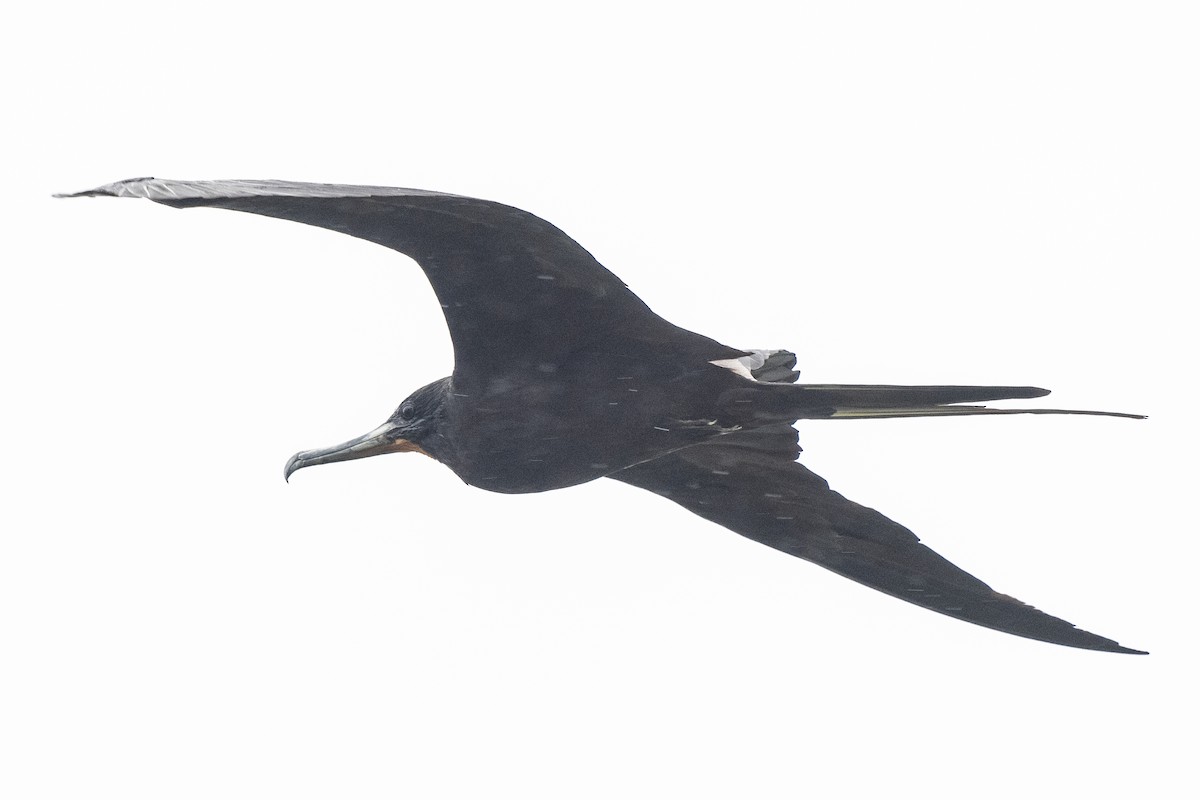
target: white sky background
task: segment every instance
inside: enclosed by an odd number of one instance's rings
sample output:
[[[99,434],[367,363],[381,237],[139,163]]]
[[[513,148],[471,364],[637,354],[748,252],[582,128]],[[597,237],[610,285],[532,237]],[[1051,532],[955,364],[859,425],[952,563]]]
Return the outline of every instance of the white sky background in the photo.
[[[425,3],[333,6],[49,4],[5,24],[4,363],[3,549],[0,567],[0,794],[9,798],[910,797],[1185,796],[1195,790],[1195,323],[1198,200],[1197,27],[1192,5],[1087,3],[750,5],[580,12],[509,4],[438,12]],[[541,496],[505,497],[466,487],[446,468],[412,455],[306,469],[285,485],[281,467],[293,451],[342,441],[378,425],[411,390],[450,371],[452,355],[439,308],[417,266],[398,254],[325,231],[223,211],[177,211],[145,202],[48,198],[140,174],[176,178],[267,178],[412,186],[496,199],[544,216],[575,237],[666,318],[736,346],[793,348],[810,382],[1036,384],[1056,390],[1047,404],[1149,413],[1150,421],[1049,417],[805,424],[805,462],[845,494],[907,524],[937,550],[1004,592],[1153,655],[1137,658],[1059,648],[988,631],[909,606],[724,531],[655,496],[607,481]]]

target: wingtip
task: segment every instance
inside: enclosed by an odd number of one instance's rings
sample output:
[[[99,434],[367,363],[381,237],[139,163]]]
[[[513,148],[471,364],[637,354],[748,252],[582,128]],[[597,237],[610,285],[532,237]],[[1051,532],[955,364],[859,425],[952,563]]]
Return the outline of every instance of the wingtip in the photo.
[[[91,189],[69,193],[55,193],[50,196],[54,198],[70,198],[96,196],[130,196],[127,188],[132,185],[155,180],[155,178],[147,176],[119,181]]]
[[[1119,642],[1076,627],[1072,626],[1072,633],[1077,635],[1064,638],[1049,638],[1044,640],[1055,644],[1059,644],[1102,652],[1107,652],[1130,655],[1149,655],[1149,652],[1123,646]]]

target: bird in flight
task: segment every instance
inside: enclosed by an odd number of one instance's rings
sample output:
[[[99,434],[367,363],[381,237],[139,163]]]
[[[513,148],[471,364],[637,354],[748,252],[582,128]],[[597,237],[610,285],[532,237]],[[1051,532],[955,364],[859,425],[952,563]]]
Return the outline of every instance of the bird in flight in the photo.
[[[786,350],[744,350],[677,327],[656,314],[573,239],[538,216],[495,202],[424,190],[257,180],[181,181],[137,178],[63,196],[137,197],[176,207],[218,207],[300,222],[375,242],[411,257],[423,269],[441,305],[453,343],[454,373],[415,391],[377,429],[334,447],[299,452],[286,463],[285,478],[304,467],[395,452],[417,452],[441,462],[472,486],[503,493],[542,492],[606,477],[656,493],[723,527],[923,608],[1018,636],[1073,647],[1121,653],[1140,653],[1000,593],[923,545],[912,532],[878,512],[846,499],[800,463],[796,421],[814,419],[953,416],[1014,413],[1136,415],[1052,409],[998,409],[973,404],[1048,395],[1036,387],[797,384],[794,355]]]

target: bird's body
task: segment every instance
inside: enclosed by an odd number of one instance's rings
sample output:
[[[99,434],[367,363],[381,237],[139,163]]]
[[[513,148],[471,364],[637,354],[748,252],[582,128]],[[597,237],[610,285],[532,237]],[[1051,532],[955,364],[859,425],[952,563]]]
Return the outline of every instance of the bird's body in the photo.
[[[995,409],[963,403],[1043,396],[1047,391],[1032,387],[822,385],[796,384],[795,357],[784,350],[741,350],[678,327],[656,315],[573,239],[537,216],[498,203],[419,190],[261,181],[182,182],[147,179],[124,181],[79,194],[144,197],[176,207],[215,206],[287,219],[347,233],[401,251],[421,264],[442,306],[454,345],[454,372],[410,395],[375,431],[334,447],[297,453],[287,464],[287,476],[301,467],[392,452],[420,452],[445,464],[468,484],[500,493],[541,492],[606,477],[647,489],[731,530],[923,607],[1013,634],[1075,647],[1137,653],[1003,595],[929,550],[909,530],[870,509],[848,501],[801,465],[794,422],[805,419],[1035,413],[1102,413],[1045,409]]]
[[[437,439],[427,449],[433,455],[447,446],[443,441],[472,443],[469,449],[457,448],[453,457],[440,458],[468,483],[489,490],[508,493],[537,492],[579,484],[702,441],[720,433],[720,422],[711,415],[721,392],[730,388],[738,377],[703,360],[689,364],[671,354],[656,361],[640,361],[625,354],[642,352],[636,342],[615,340],[622,349],[611,353],[586,352],[557,361],[549,360],[475,380],[457,373],[444,383],[445,400]]]

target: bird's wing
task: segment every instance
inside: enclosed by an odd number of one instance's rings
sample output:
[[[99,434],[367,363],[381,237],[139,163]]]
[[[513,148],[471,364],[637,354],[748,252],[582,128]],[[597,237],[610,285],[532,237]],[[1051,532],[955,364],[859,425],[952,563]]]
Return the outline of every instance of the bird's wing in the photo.
[[[145,198],[176,207],[213,206],[290,220],[341,232],[394,249],[416,260],[425,272],[443,308],[453,342],[457,370],[481,375],[496,371],[531,368],[561,360],[584,345],[604,339],[614,331],[660,325],[679,330],[655,315],[628,288],[575,241],[551,224],[527,212],[498,203],[430,191],[384,187],[317,184],[264,180],[178,181],[140,177],[65,196],[109,196]],[[729,349],[716,344],[718,355]]]
[[[830,489],[827,482],[795,461],[799,453],[796,430],[785,424],[733,433],[614,473],[608,477],[660,494],[703,517],[751,539],[812,562],[862,584],[939,613],[1015,635],[1073,647],[1124,653],[1139,653],[999,593],[928,548],[911,531],[874,510],[852,502]]]

